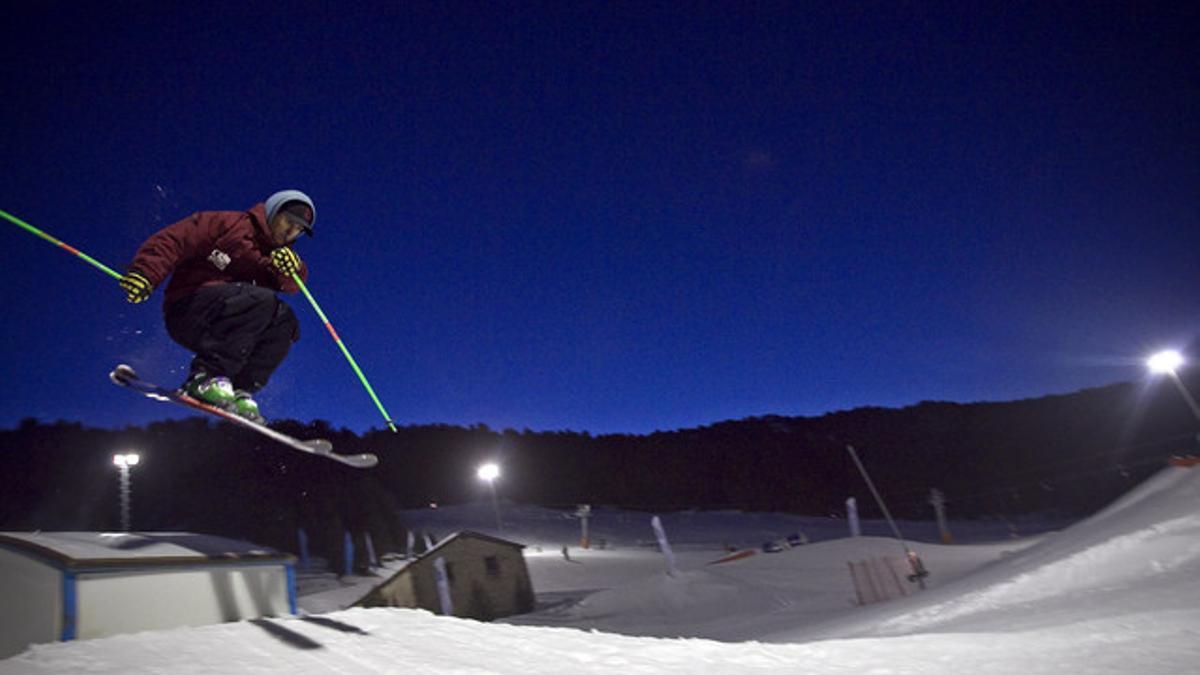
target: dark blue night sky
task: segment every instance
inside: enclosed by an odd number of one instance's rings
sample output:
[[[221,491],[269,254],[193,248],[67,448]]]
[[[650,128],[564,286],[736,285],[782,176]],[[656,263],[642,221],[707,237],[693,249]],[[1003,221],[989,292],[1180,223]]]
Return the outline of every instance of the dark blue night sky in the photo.
[[[317,202],[316,237],[296,247],[311,267],[310,287],[397,422],[643,433],[763,414],[812,415],[866,405],[901,406],[924,400],[1009,400],[1145,377],[1138,359],[1157,347],[1184,347],[1200,334],[1200,65],[1195,38],[1200,16],[1184,3],[723,3],[593,2],[513,3],[143,3],[9,2],[0,11],[0,70],[4,81],[0,207],[116,268],[125,265],[145,236],[197,210],[246,209],[278,189],[300,188]],[[119,361],[171,386],[184,376],[189,354],[169,341],[160,321],[161,289],[149,304],[130,306],[112,279],[17,228],[0,221],[0,286],[3,290],[0,426],[28,417],[118,426],[185,414],[116,389],[105,375]],[[357,430],[383,425],[381,417],[302,296],[293,297],[304,335],[260,399],[267,416],[322,419]]]

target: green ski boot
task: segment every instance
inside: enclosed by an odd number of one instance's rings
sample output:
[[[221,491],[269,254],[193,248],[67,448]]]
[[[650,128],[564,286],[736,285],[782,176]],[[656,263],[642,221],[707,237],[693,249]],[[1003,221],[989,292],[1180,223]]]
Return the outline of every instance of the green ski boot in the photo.
[[[211,377],[202,372],[197,372],[190,377],[183,387],[183,392],[190,397],[199,401],[224,409],[228,408],[235,400],[235,394],[231,382],[227,377],[219,376]]]
[[[265,418],[261,415],[258,405],[254,400],[249,392],[237,390],[232,405],[229,409],[236,414],[249,420],[261,424],[266,424]]]

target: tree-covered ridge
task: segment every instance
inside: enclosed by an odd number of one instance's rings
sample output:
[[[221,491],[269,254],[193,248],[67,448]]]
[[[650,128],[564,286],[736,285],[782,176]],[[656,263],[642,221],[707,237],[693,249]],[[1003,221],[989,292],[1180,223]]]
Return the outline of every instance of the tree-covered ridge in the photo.
[[[25,420],[15,429],[0,431],[0,465],[5,488],[0,499],[0,528],[12,530],[96,530],[117,528],[117,484],[111,454],[134,449],[144,456],[133,477],[133,521],[139,531],[187,530],[221,534],[294,550],[296,528],[305,527],[317,552],[338,552],[343,533],[370,531],[379,548],[401,548],[404,532],[400,509],[483,498],[485,488],[473,477],[476,464],[498,459],[505,468],[499,488],[504,498],[543,505],[599,504],[650,510],[705,509],[783,510],[810,515],[842,515],[846,496],[857,496],[865,516],[875,515],[872,502],[844,447],[854,444],[897,517],[929,518],[928,489],[943,490],[954,518],[1049,512],[1076,516],[1096,510],[1160,467],[1169,455],[1193,451],[1197,423],[1176,391],[1161,382],[1153,385],[1120,384],[1062,395],[1002,403],[924,403],[900,409],[863,408],[810,418],[770,416],[723,422],[699,428],[640,435],[596,435],[571,431],[492,430],[485,426],[425,425],[359,434],[324,423],[279,422],[279,429],[300,437],[327,437],[340,452],[374,451],[382,461],[374,470],[356,470],[298,453],[233,425],[195,418],[113,430],[89,428],[74,423]]]

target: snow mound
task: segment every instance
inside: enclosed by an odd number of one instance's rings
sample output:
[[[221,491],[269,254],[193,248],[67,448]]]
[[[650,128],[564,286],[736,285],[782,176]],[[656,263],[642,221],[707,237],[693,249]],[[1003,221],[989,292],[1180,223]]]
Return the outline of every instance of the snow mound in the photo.
[[[778,672],[797,662],[806,649],[797,645],[736,645],[704,640],[672,641],[592,633],[572,629],[510,626],[434,616],[426,611],[378,608],[345,610],[320,617],[262,620],[112,637],[106,639],[34,646],[22,655],[0,663],[4,675],[35,675],[70,672],[106,673],[159,672],[176,675],[240,672],[308,674],[345,673],[505,673],[536,674],[638,672],[695,673],[699,664],[713,672]]]
[[[1009,630],[1054,625],[1086,608],[1088,616],[1124,616],[1135,624],[1137,615],[1147,612],[1193,611],[1200,606],[1200,512],[1200,471],[1174,467],[1164,470],[1099,513],[1024,550],[996,562],[959,581],[881,608],[868,624],[853,625],[854,620],[844,620],[822,627],[815,635],[848,634],[895,635],[944,630]],[[799,633],[784,631],[770,639],[802,639]]]

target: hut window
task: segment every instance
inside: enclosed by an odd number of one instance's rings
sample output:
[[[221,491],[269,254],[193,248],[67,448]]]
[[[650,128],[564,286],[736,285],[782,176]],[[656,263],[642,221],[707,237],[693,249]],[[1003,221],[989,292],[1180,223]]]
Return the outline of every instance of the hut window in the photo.
[[[495,556],[487,556],[484,561],[487,574],[491,577],[499,577],[501,573],[500,559]]]

